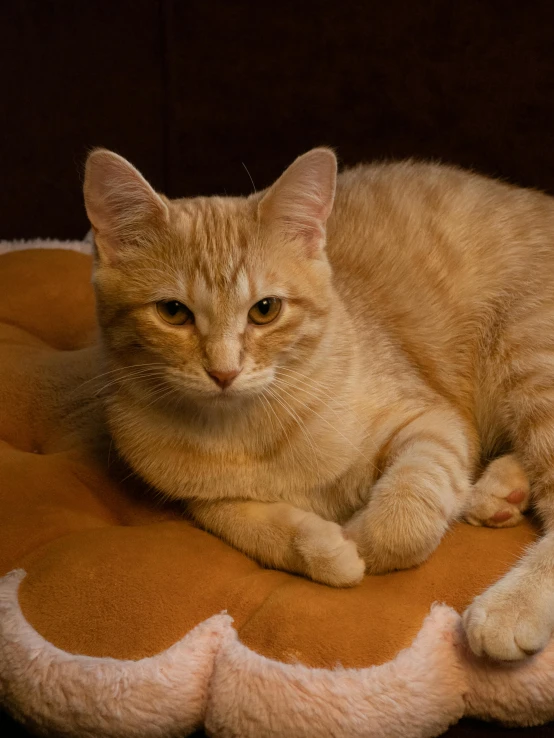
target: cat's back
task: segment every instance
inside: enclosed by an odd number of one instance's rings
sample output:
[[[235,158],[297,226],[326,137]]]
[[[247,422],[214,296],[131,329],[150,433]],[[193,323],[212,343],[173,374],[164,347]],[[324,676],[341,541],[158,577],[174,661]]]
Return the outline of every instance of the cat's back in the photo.
[[[451,166],[407,160],[409,161],[360,166],[342,173],[338,180],[335,210],[329,224],[328,253],[335,270],[338,289],[353,297],[377,295],[387,302],[392,301],[400,306],[413,300],[420,305],[459,309],[492,300],[507,289],[525,293],[554,284],[554,198],[534,190],[521,188]]]
[[[554,199],[537,191],[522,189],[453,167],[409,161],[358,167],[341,174],[338,181],[336,207],[328,227],[328,254],[334,270],[336,286],[357,328],[364,355],[373,363],[384,345],[396,347],[449,394],[472,394],[471,384],[485,357],[494,355],[500,335],[520,335],[531,315],[539,315],[544,326],[546,314],[554,320]]]

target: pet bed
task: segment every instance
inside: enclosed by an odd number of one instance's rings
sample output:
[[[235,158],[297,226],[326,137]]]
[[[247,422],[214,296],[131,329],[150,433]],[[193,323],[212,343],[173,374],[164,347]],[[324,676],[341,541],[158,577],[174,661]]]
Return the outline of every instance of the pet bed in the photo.
[[[266,570],[215,537],[192,526],[177,505],[165,505],[120,464],[103,434],[97,380],[91,380],[91,352],[96,339],[90,257],[85,244],[36,244],[55,248],[18,250],[0,243],[0,298],[0,704],[35,730],[80,736],[183,736],[204,724],[210,736],[267,736],[422,737],[438,735],[464,715],[522,725],[538,724],[554,718],[554,644],[522,664],[500,665],[476,660],[465,647],[459,615],[473,597],[503,574],[537,535],[529,522],[512,529],[495,530],[455,525],[430,559],[417,569],[364,579],[360,586],[346,590],[332,589],[283,572]]]

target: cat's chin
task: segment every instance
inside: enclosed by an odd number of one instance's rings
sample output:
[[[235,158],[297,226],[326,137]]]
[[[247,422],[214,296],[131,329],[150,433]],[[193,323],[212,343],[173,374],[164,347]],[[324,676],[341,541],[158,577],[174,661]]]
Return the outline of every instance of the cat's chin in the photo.
[[[252,389],[248,390],[244,389],[227,389],[212,393],[203,395],[196,399],[202,404],[206,406],[219,408],[230,407],[255,400],[260,397],[261,391]]]

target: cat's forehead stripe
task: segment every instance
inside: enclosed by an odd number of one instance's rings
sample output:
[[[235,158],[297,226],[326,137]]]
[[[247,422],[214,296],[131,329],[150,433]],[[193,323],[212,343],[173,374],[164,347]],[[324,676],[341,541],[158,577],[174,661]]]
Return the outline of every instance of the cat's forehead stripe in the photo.
[[[218,198],[211,200],[198,198],[193,209],[187,208],[186,212],[188,223],[186,229],[189,242],[188,246],[196,252],[191,264],[191,272],[201,274],[207,286],[211,289],[230,289],[237,280],[240,272],[244,269],[249,241],[248,235],[233,212],[228,212],[229,204],[224,205]]]
[[[195,281],[201,279],[206,287],[212,291],[227,291],[236,289],[236,284],[242,281],[246,272],[246,266],[244,257],[242,256],[235,262],[230,260],[219,264],[211,264],[204,258],[200,257],[194,260],[191,266],[192,279]]]
[[[232,275],[228,275],[224,289],[206,276],[205,271],[199,269],[191,280],[189,291],[192,301],[202,309],[211,311],[216,309],[217,305],[226,304],[230,299],[235,303],[247,303],[252,294],[251,286],[252,284],[245,266],[241,265],[238,270],[234,270]]]

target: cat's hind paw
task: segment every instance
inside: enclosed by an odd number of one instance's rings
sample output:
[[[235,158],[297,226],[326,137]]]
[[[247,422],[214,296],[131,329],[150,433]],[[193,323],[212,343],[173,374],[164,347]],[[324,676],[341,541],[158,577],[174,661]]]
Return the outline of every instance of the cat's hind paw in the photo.
[[[464,514],[465,520],[473,525],[492,527],[512,527],[520,523],[523,518],[523,514],[529,505],[530,492],[528,479],[521,465],[513,455],[506,455],[492,461],[473,487],[468,508]]]

